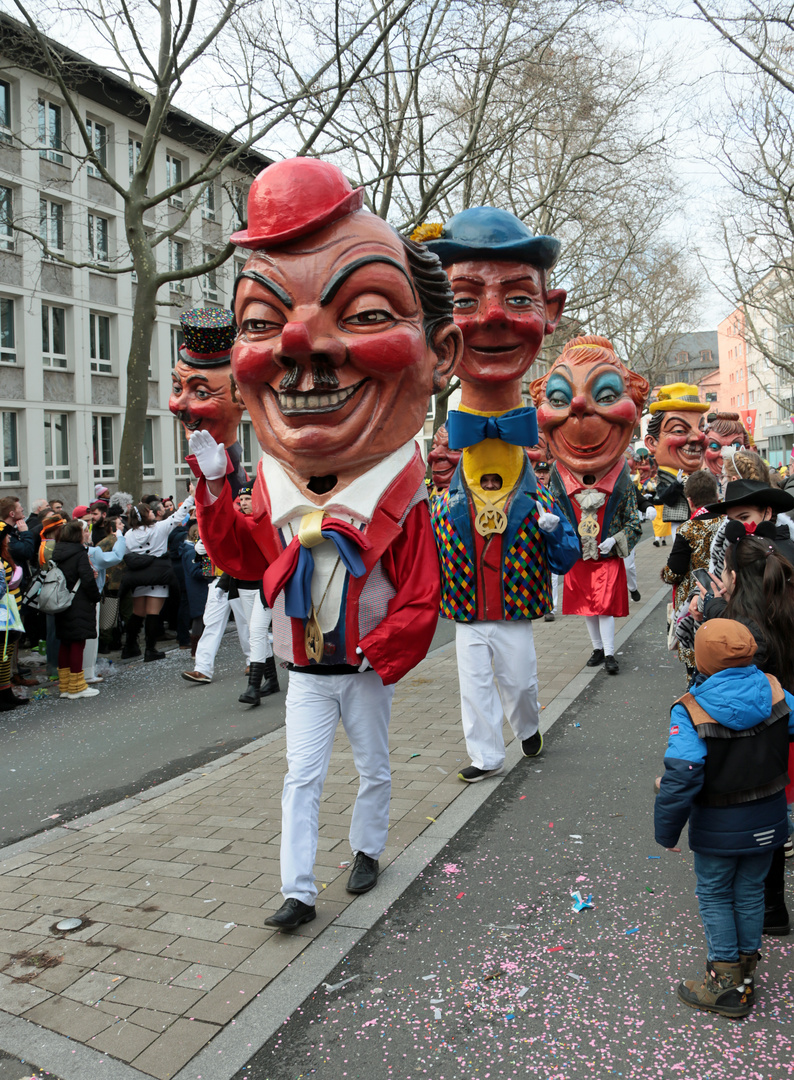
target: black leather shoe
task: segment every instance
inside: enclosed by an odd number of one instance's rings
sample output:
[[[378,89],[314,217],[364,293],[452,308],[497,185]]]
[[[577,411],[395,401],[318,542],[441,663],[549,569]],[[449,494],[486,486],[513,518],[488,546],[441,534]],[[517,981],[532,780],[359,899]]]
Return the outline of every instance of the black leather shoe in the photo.
[[[146,648],[144,655],[144,662],[151,662],[160,660],[165,658],[166,654],[165,652],[160,650]]]
[[[377,882],[379,871],[379,865],[378,861],[359,851],[356,856],[346,887],[347,892],[358,894],[364,894],[373,888]]]
[[[286,899],[278,911],[266,919],[264,925],[284,931],[294,930],[305,923],[312,921],[316,918],[316,906],[306,904],[295,898],[290,897]]]
[[[630,592],[631,601],[638,602],[641,600],[641,595],[639,591],[636,589]]]
[[[611,655],[607,655],[605,658],[605,669],[608,674],[615,675],[619,673],[619,665],[615,657]]]
[[[603,649],[595,649],[586,663],[586,667],[597,667],[604,663],[605,657]]]

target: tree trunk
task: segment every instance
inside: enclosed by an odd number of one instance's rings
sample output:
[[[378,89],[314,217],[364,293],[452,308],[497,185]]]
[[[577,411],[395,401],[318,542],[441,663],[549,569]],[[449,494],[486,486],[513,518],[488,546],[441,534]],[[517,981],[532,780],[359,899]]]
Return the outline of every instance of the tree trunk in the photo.
[[[133,329],[127,365],[127,380],[126,411],[120,452],[118,476],[119,489],[133,494],[137,500],[143,495],[143,464],[142,455],[148,407],[148,375],[156,310],[157,285],[151,280],[142,282],[139,278],[133,312]]]
[[[433,427],[433,433],[435,434],[441,426],[445,424],[447,419],[449,399],[452,393],[461,386],[459,379],[452,379],[445,389],[439,392],[436,396],[436,404]]]

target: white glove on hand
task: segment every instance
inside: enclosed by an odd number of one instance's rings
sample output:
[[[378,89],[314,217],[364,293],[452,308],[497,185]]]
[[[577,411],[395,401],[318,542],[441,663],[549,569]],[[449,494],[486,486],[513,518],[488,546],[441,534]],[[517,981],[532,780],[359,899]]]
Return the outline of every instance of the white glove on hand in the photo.
[[[357,647],[356,651],[358,656],[362,657],[362,661],[358,668],[358,672],[364,672],[372,669],[372,666],[365,656],[364,656],[361,648]]]
[[[616,543],[615,537],[609,537],[598,545],[598,550],[600,555],[608,555],[614,547]]]
[[[656,507],[651,506],[646,509],[645,516],[646,520],[651,521],[655,520],[657,516],[657,512]]]
[[[201,539],[198,539],[195,544],[195,555],[203,556],[207,554],[206,548]]]
[[[551,533],[555,531],[560,521],[560,517],[549,512],[543,511],[538,516],[538,525],[541,530],[547,533]]]
[[[219,480],[225,478],[227,469],[227,458],[224,443],[218,444],[209,432],[198,430],[189,439],[189,451],[194,456],[203,475],[207,480]]]
[[[682,471],[684,470],[679,469],[677,474],[676,479],[679,483],[684,483],[687,479],[687,475]]]

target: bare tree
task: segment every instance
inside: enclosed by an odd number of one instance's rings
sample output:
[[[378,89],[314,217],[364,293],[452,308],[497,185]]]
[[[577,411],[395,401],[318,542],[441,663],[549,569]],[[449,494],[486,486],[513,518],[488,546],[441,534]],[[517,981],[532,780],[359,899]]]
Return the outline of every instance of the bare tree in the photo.
[[[282,145],[291,134],[297,154],[307,153],[377,54],[382,42],[411,7],[415,0],[389,0],[352,8],[339,0],[320,0],[313,10],[333,27],[322,49],[309,50],[285,3],[274,0],[268,5],[250,0],[174,3],[170,0],[78,0],[59,9],[56,18],[70,17],[74,25],[99,39],[110,66],[104,71],[47,36],[43,29],[53,10],[43,4],[36,9],[14,0],[28,28],[3,46],[21,65],[45,72],[55,84],[69,111],[77,142],[64,150],[104,179],[123,202],[126,245],[124,257],[114,265],[69,257],[54,249],[40,230],[15,221],[15,227],[40,241],[44,254],[55,261],[115,274],[136,273],[131,345],[127,361],[127,394],[119,473],[120,488],[140,490],[151,343],[158,304],[171,304],[159,294],[185,279],[214,272],[231,254],[233,247],[225,242],[216,252],[178,265],[170,242],[186,225],[208,190],[252,169],[251,150],[269,138]],[[78,95],[81,81],[98,75],[105,80],[110,97],[120,85],[138,97],[141,144],[133,149],[129,179],[111,171],[86,124]],[[197,88],[210,85],[217,110],[229,114],[223,136],[208,128],[194,168],[167,176],[166,186],[153,191],[155,153],[159,141],[173,119],[179,102]],[[242,219],[246,216],[239,186],[226,184]],[[352,62],[340,64],[362,38],[366,39]]]

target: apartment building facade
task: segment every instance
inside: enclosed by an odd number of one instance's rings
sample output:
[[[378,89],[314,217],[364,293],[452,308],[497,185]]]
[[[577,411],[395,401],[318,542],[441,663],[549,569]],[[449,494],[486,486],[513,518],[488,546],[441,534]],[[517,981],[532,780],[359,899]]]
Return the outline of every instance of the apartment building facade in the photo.
[[[126,395],[126,369],[136,285],[133,274],[110,272],[128,264],[122,200],[77,152],[85,148],[56,86],[39,70],[24,65],[18,47],[0,63],[0,496],[19,493],[26,504],[39,497],[61,497],[69,508],[92,497],[97,481],[112,489],[117,478]],[[236,256],[211,274],[178,282],[160,293],[161,306],[155,325],[148,382],[148,416],[144,445],[144,492],[182,494],[189,476],[182,430],[168,409],[172,370],[181,342],[179,312],[192,306],[228,307],[234,278],[244,260]],[[102,162],[123,185],[141,146],[140,103],[124,82],[80,57],[84,70],[75,99]],[[235,227],[252,177],[270,162],[264,155],[248,153],[237,168],[205,187],[200,202],[180,231],[157,247],[158,266],[175,271],[220,250]],[[220,133],[186,114],[173,112],[158,146],[151,187],[159,191],[188,176]],[[172,223],[183,214],[187,193],[153,209],[145,223],[153,229]],[[244,463],[253,468],[260,454],[247,416],[240,429]],[[76,268],[42,256],[41,236],[52,251],[92,266]],[[25,31],[16,21],[0,15],[2,36]]]

